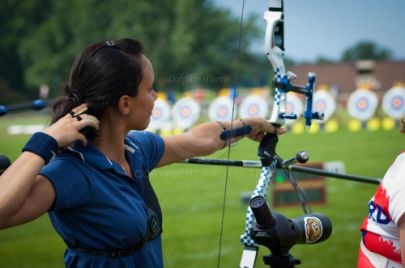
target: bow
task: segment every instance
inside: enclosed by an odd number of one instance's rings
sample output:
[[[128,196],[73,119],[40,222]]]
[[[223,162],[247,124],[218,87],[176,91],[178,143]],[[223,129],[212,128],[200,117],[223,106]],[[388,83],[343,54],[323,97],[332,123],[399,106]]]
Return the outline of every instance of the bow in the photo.
[[[311,125],[312,119],[323,119],[323,115],[312,111],[312,101],[313,91],[315,86],[316,74],[312,73],[308,73],[308,82],[305,87],[295,86],[289,82],[297,76],[290,72],[286,72],[284,61],[284,17],[283,0],[269,0],[269,9],[264,14],[264,20],[266,21],[265,44],[265,52],[274,69],[274,79],[273,84],[275,88],[273,108],[271,114],[270,121],[275,127],[279,127],[285,124],[285,119],[296,119],[298,115],[292,114],[287,114],[286,106],[287,96],[287,92],[291,91],[305,95],[306,101],[306,109],[304,116],[307,128]],[[276,135],[267,134],[260,144],[258,155],[262,164],[261,174],[257,185],[251,197],[251,200],[259,196],[266,197],[269,184],[272,176],[280,160],[276,154],[275,149],[278,140]],[[258,250],[258,245],[251,236],[251,231],[254,226],[254,217],[251,207],[247,209],[245,229],[240,239],[244,247],[240,264],[240,268],[253,268]]]

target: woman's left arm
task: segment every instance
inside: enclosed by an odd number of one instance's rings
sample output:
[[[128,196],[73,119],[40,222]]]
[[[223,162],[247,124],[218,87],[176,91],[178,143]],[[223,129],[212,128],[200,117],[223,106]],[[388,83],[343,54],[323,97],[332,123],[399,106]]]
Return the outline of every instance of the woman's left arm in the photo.
[[[246,136],[255,141],[261,141],[265,134],[266,133],[273,133],[282,134],[286,132],[286,129],[282,128],[275,128],[272,124],[261,118],[257,117],[251,117],[242,120],[216,122],[210,122],[199,125],[187,132],[182,134],[164,137],[165,151],[157,166],[159,167],[181,161],[191,157],[209,155],[229,145],[229,143],[233,143],[244,137],[244,136],[234,138],[224,141],[220,139],[220,134],[225,130],[231,130],[231,124],[233,129],[240,128],[245,125],[251,127],[252,131]]]

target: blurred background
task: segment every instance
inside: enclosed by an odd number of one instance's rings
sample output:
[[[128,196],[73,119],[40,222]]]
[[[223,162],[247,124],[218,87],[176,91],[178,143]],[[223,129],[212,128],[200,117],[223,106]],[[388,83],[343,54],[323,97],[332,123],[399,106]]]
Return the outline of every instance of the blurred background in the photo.
[[[265,25],[263,15],[268,1],[246,0],[242,36],[239,27],[243,1],[225,0],[161,1],[95,0],[19,0],[1,0],[0,7],[0,104],[6,107],[39,99],[49,101],[62,94],[61,87],[68,79],[70,68],[76,55],[89,43],[126,37],[136,38],[142,42],[155,70],[155,85],[159,97],[149,130],[164,135],[180,133],[201,122],[228,118],[231,114],[223,114],[229,100],[236,96],[236,116],[257,115],[267,117],[272,105],[272,68],[263,51]],[[285,159],[304,149],[310,153],[310,161],[325,166],[332,162],[339,171],[381,179],[391,162],[403,148],[398,121],[405,113],[405,37],[403,33],[405,2],[398,0],[387,1],[365,0],[354,1],[285,0],[285,36],[287,69],[297,74],[296,84],[305,84],[308,72],[317,72],[317,91],[322,92],[314,108],[329,114],[325,122],[317,122],[307,131],[303,125],[303,119],[288,123],[289,133],[280,139],[278,153]],[[216,267],[226,172],[225,168],[177,164],[152,172],[152,181],[162,204],[164,216],[164,254],[166,267]],[[319,245],[294,247],[292,253],[303,261],[302,267],[353,267],[356,263],[360,224],[367,212],[367,204],[376,186],[328,178],[322,183],[323,199],[314,205],[314,210],[330,217],[334,225],[331,239]],[[46,215],[33,222],[19,227],[0,231],[0,267],[63,267],[64,244],[54,231]],[[231,168],[229,172],[220,263],[220,267],[237,267],[242,252],[239,237],[243,230],[246,207],[242,197],[254,190],[260,171]],[[50,119],[46,108],[35,112],[8,113],[0,119],[0,153],[14,160],[31,134],[49,124]],[[256,159],[256,143],[242,140],[231,152],[231,159]],[[276,209],[290,217],[303,215],[297,204],[290,204]],[[303,99],[294,95],[289,97],[288,110],[301,114]],[[209,157],[226,158],[228,153],[224,150]],[[259,256],[256,267],[265,267]],[[261,254],[268,254],[268,249],[261,248]],[[269,202],[275,196],[269,191]]]

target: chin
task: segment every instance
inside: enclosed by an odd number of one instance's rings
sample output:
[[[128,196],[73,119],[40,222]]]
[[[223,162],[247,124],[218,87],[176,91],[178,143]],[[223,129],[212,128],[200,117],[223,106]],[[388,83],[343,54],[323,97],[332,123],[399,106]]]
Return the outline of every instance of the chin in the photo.
[[[147,129],[150,123],[150,118],[148,118],[147,122],[144,123],[144,124],[136,126],[134,129],[135,130],[143,131],[143,130]]]

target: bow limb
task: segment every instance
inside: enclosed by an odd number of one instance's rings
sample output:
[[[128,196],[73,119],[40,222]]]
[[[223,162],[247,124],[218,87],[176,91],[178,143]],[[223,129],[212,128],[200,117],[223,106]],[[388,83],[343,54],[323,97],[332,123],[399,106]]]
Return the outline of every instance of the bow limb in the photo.
[[[269,10],[264,13],[264,18],[266,22],[265,43],[265,49],[266,55],[273,66],[274,74],[274,80],[280,83],[286,79],[286,71],[284,61],[284,19],[283,0],[269,0]],[[286,107],[286,91],[281,88],[277,87],[275,89],[273,109],[271,115],[270,122],[277,126],[281,126],[285,123]]]

